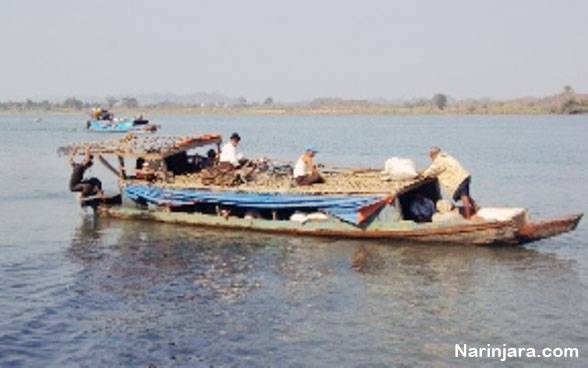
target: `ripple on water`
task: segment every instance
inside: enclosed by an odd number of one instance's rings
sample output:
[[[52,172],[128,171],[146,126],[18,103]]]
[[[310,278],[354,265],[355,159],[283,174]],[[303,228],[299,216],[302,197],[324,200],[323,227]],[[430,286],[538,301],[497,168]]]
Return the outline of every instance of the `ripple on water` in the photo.
[[[82,214],[69,194],[64,192],[69,175],[64,159],[53,155],[56,148],[72,141],[98,137],[70,130],[79,124],[80,116],[59,116],[42,119],[48,128],[44,131],[0,115],[3,126],[0,149],[12,165],[2,169],[0,203],[8,210],[0,212],[0,280],[0,366],[37,366],[454,366],[453,347],[457,342],[480,346],[506,343],[510,346],[586,346],[588,273],[587,228],[583,221],[575,233],[517,248],[437,246],[286,237],[137,222],[109,221]],[[163,116],[154,119],[166,122],[166,132],[182,133],[191,130],[231,132],[238,125],[245,153],[293,159],[306,142],[300,131],[320,131],[315,144],[321,147],[320,161],[332,164],[379,167],[389,155],[412,156],[420,167],[427,164],[426,146],[436,143],[456,154],[474,174],[473,192],[480,203],[529,206],[534,218],[550,217],[584,209],[588,204],[583,185],[588,178],[584,167],[586,124],[559,117],[282,117],[223,117]],[[359,120],[366,129],[356,130],[357,139],[349,141],[348,133]],[[266,132],[275,137],[292,137],[290,142],[262,139]],[[25,135],[39,144],[26,148],[19,143]],[[97,166],[92,175],[107,177]],[[584,366],[569,359],[562,364]],[[45,160],[30,161],[31,154]],[[105,181],[107,189],[116,184]],[[464,135],[473,139],[454,139]]]

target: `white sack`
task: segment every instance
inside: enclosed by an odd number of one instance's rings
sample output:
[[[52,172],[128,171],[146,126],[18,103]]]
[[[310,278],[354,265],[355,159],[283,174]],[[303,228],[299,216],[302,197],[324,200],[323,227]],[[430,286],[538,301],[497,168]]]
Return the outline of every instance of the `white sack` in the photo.
[[[391,157],[385,163],[384,171],[381,172],[383,179],[390,180],[404,180],[416,178],[418,174],[415,163],[410,159],[407,158]]]

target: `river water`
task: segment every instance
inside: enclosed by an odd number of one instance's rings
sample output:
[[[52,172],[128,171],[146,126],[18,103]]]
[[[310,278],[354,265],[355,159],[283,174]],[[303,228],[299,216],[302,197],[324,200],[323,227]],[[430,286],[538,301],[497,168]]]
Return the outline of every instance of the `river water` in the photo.
[[[468,359],[455,357],[455,343],[476,347],[564,347],[579,347],[580,359],[514,358],[507,360],[508,366],[587,366],[588,349],[588,227],[583,220],[575,232],[523,246],[496,248],[321,239],[214,230],[175,225],[101,219],[81,210],[67,189],[70,171],[65,157],[57,157],[57,147],[76,141],[111,138],[117,135],[85,132],[83,115],[0,115],[0,234],[0,367],[126,366],[271,366],[275,367],[368,366],[504,366],[497,358]],[[389,156],[412,157],[420,168],[428,164],[427,147],[435,144],[448,150],[473,173],[472,192],[479,204],[529,207],[533,219],[586,211],[588,207],[588,144],[588,116],[204,116],[172,115],[150,117],[163,125],[161,133],[187,134],[221,132],[225,137],[235,130],[243,137],[239,150],[249,157],[266,156],[295,161],[306,143],[311,142],[320,150],[316,161],[335,166],[360,166],[380,168]],[[91,175],[103,178],[108,193],[116,185],[97,164]],[[357,251],[366,256],[365,268],[350,267]]]

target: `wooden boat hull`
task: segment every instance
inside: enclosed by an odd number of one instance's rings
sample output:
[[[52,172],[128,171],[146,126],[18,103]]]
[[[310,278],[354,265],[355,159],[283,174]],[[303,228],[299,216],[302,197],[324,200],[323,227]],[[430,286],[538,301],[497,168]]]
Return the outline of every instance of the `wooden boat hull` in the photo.
[[[472,222],[456,225],[436,226],[432,224],[418,224],[409,221],[399,222],[390,227],[378,227],[371,229],[365,229],[341,222],[336,223],[328,222],[313,222],[301,224],[293,221],[276,221],[261,219],[247,219],[195,213],[175,212],[163,210],[147,210],[117,206],[102,206],[97,209],[100,215],[121,219],[144,220],[226,229],[259,231],[263,232],[310,236],[362,239],[377,239],[391,241],[409,241],[427,243],[445,243],[483,245],[514,245],[518,243],[516,226],[512,221]]]
[[[261,219],[250,219],[227,217],[197,213],[174,212],[163,210],[147,210],[117,206],[99,206],[97,212],[101,215],[120,219],[145,220],[226,229],[243,230],[296,235],[361,239],[376,239],[390,241],[411,241],[420,243],[490,245],[513,245],[524,244],[558,235],[575,229],[584,214],[571,215],[548,221],[530,222],[518,228],[513,221],[472,222],[456,225],[435,226],[431,224],[418,224],[407,222],[400,222],[389,228],[379,227],[372,229],[364,229],[344,223],[308,223],[302,224],[290,221],[276,221]]]
[[[520,227],[517,232],[517,240],[519,244],[529,243],[534,241],[551,237],[574,230],[583,216],[583,214],[574,214],[551,220],[532,222],[527,223]]]
[[[291,174],[282,170],[275,174],[276,165],[263,161],[259,166],[266,169],[258,172],[258,181],[246,179],[255,176],[253,171],[230,171],[229,180],[215,180],[226,178],[223,170],[196,170],[197,175],[190,170],[187,151],[215,144],[219,152],[222,138],[217,134],[182,137],[171,136],[141,137],[131,134],[117,140],[105,140],[84,145],[90,154],[96,154],[104,165],[118,177],[121,191],[120,205],[112,205],[98,201],[88,202],[101,214],[117,218],[147,220],[219,228],[314,236],[436,243],[482,244],[522,244],[557,235],[575,228],[583,215],[579,214],[547,221],[530,222],[525,208],[481,208],[477,215],[481,221],[465,220],[456,213],[457,217],[426,223],[416,223],[408,207],[414,201],[417,191],[433,201],[441,198],[437,180],[418,178],[395,182],[383,181],[379,172],[372,170],[333,171],[324,183],[310,186],[292,186]],[[160,175],[154,175],[153,181],[148,182],[142,177],[132,177],[140,160],[154,162]],[[118,157],[120,171],[104,159],[104,154]],[[125,157],[129,159],[133,167],[125,169]]]

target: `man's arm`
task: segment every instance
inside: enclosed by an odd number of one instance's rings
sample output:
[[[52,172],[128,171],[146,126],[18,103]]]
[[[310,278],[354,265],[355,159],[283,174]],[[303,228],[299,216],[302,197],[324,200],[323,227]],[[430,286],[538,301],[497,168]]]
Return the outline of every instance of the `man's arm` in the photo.
[[[423,177],[436,177],[443,172],[444,168],[436,159],[422,174]]]
[[[85,166],[91,161],[90,150],[90,146],[87,146],[85,150],[85,154],[84,159],[82,164]]]
[[[69,164],[72,165],[75,163],[74,158],[77,152],[78,148],[76,145],[71,151],[69,157]]]
[[[236,148],[234,147],[231,148],[230,157],[230,161],[233,166],[239,166],[239,160],[237,159],[237,155]]]
[[[312,173],[316,172],[317,169],[312,157],[309,157],[308,160],[307,166],[311,173]]]

